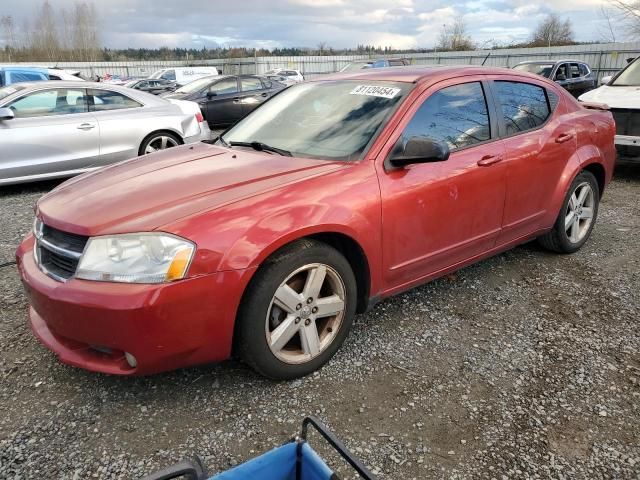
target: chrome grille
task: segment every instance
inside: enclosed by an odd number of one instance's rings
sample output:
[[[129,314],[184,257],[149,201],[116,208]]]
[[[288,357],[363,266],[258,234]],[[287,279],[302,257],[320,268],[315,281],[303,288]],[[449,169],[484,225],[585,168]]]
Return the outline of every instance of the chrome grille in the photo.
[[[45,224],[37,219],[34,226],[34,232],[36,239],[36,259],[40,268],[44,273],[58,281],[65,281],[74,276],[81,256],[88,239],[87,237],[74,234],[55,229]]]

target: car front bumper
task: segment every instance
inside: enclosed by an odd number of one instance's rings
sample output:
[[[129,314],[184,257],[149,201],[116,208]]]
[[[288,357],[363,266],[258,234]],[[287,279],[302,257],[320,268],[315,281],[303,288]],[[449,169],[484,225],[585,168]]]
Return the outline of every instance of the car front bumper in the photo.
[[[625,162],[640,162],[640,136],[620,135],[615,135],[615,143],[619,156],[619,160]]]
[[[145,375],[192,365],[223,360],[230,356],[236,310],[242,293],[244,271],[220,272],[166,284],[150,285],[85,281],[73,278],[65,282],[56,281],[39,270],[33,255],[33,236],[29,235],[23,242],[16,253],[19,271],[30,303],[29,319],[32,330],[41,342],[56,354],[63,363],[102,373],[124,375]],[[136,362],[128,361],[125,352],[134,357]]]

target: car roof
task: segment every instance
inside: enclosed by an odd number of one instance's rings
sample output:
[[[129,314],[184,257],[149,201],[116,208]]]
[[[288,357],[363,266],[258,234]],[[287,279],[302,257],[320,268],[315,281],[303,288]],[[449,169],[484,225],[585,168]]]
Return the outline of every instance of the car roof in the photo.
[[[524,61],[519,63],[516,65],[531,64],[554,64],[570,62],[571,63],[578,63],[587,64],[587,62],[581,60],[571,59],[563,59],[559,60],[544,60]]]
[[[538,79],[538,76],[524,72],[519,72],[515,73],[514,70],[500,67],[495,67],[473,66],[466,65],[462,66],[405,66],[371,69],[364,69],[353,72],[348,72],[333,74],[317,79],[318,80],[328,79],[333,80],[341,79],[354,80],[387,81],[413,83],[419,83],[425,81],[439,81],[454,77],[474,75],[507,74],[511,75],[526,76]]]

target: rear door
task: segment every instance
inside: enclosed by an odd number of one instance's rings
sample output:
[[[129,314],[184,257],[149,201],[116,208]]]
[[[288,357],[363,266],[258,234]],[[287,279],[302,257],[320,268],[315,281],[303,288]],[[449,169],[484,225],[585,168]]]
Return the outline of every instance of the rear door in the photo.
[[[265,88],[260,78],[253,76],[248,76],[246,77],[240,77],[241,94],[240,95],[242,106],[242,116],[245,116],[270,97],[270,91]]]
[[[238,78],[235,76],[230,76],[217,81],[210,86],[205,93],[204,105],[203,112],[210,128],[214,128],[233,124],[243,116],[242,111],[242,106],[239,94]]]
[[[500,129],[506,149],[505,160],[507,168],[507,186],[502,233],[497,243],[501,244],[515,241],[548,226],[541,224],[550,206],[550,201],[566,164],[576,150],[576,140],[575,127],[565,122],[559,114],[559,96],[541,82],[520,79],[508,80],[503,77],[495,77],[492,87],[498,108]]]
[[[0,142],[2,154],[0,154],[0,179],[37,175],[44,175],[90,168],[96,166],[99,150],[99,129],[95,118],[87,109],[86,91],[82,88],[49,88],[26,94],[3,105],[14,110],[15,119],[0,121]]]

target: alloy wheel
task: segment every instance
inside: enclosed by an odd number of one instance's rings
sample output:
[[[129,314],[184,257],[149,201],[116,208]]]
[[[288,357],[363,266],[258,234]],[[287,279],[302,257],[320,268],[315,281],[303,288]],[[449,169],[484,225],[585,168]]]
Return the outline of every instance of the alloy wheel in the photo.
[[[590,230],[594,215],[595,199],[594,192],[591,186],[588,182],[583,182],[578,185],[570,197],[565,215],[565,230],[567,237],[571,243],[576,244],[583,240]]]
[[[163,135],[163,136],[154,137],[147,145],[144,153],[147,154],[152,153],[156,151],[177,146],[178,142],[172,137]]]
[[[337,336],[345,315],[346,303],[346,290],[340,275],[330,266],[320,263],[306,264],[292,273],[280,284],[273,297],[267,313],[265,328],[267,342],[272,353],[281,361],[290,364],[300,364],[310,361],[326,350]]]

